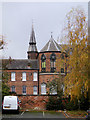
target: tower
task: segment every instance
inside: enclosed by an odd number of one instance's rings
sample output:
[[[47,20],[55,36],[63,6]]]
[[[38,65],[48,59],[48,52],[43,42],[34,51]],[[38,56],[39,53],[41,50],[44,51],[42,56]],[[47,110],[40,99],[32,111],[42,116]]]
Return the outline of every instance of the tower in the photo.
[[[28,59],[37,59],[38,55],[37,47],[36,46],[36,42],[34,30],[33,26],[32,24],[32,29],[30,38],[29,47],[27,52],[28,56]]]

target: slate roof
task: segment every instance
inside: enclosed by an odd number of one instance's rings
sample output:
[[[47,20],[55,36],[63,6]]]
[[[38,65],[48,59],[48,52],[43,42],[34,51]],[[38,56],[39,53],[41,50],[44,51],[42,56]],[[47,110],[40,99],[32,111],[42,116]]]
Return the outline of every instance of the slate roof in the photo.
[[[40,52],[53,51],[61,51],[61,46],[59,45],[58,44],[53,38],[52,35],[51,37],[47,44],[42,48]]]
[[[34,30],[34,29],[32,24],[32,29],[30,39],[30,43],[36,43]]]
[[[30,39],[28,51],[30,52],[33,51],[37,51],[36,42],[34,30],[33,25],[32,28]]]
[[[11,60],[13,61],[7,65],[7,69],[39,69],[38,60],[34,60],[24,59],[23,60],[21,59],[17,60],[16,58],[15,60]],[[29,66],[30,66],[30,67],[29,68]]]

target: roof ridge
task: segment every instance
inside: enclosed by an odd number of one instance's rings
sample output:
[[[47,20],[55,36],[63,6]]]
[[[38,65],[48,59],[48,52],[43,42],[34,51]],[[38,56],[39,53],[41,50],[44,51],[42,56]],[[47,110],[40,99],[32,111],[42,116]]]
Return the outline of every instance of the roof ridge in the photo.
[[[46,44],[41,50],[40,52],[51,51],[61,51],[61,49],[58,44],[53,38],[52,36],[50,39]]]
[[[49,39],[49,43],[47,51],[49,51],[49,49],[51,41]]]
[[[57,50],[58,49],[59,52],[59,49],[57,45],[56,46],[56,41],[54,39],[54,43]]]

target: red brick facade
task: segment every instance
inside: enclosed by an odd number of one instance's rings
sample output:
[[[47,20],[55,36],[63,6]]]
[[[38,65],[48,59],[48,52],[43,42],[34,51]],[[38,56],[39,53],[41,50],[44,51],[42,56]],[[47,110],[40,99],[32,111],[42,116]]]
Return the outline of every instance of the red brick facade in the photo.
[[[38,86],[38,81],[33,81],[33,72],[37,72],[38,74],[38,70],[7,70],[7,71],[10,75],[8,83],[11,89],[11,85],[12,87],[14,84],[15,88],[15,92],[19,95],[22,95],[22,86],[25,85],[26,87],[26,91],[27,95],[33,95],[33,86]],[[26,81],[22,81],[22,72],[26,72]],[[14,72],[15,72],[15,80],[17,81],[11,81],[11,73]]]
[[[19,96],[19,100],[23,101],[21,103],[21,108],[26,110],[27,109],[40,110],[45,110],[46,108],[46,103],[48,100],[48,96]]]
[[[28,59],[22,60],[14,60],[8,65],[8,69],[5,71],[7,71],[9,75],[9,79],[8,84],[10,87],[10,91],[12,91],[11,87],[13,86],[15,87],[15,91],[22,103],[21,106],[26,109],[45,109],[45,105],[48,100],[49,88],[48,89],[47,84],[56,78],[58,78],[59,73],[61,73],[61,75],[65,75],[66,69],[65,64],[66,62],[65,55],[63,52],[64,59],[61,58],[62,55],[61,48],[55,41],[52,37],[52,35],[49,41],[41,51],[42,52],[38,52],[37,50],[35,36],[34,31],[32,26],[32,31],[29,44],[29,48],[27,54],[28,52]],[[11,81],[11,75],[12,71],[14,73],[15,81]],[[26,79],[26,81],[22,81],[22,73],[25,73]],[[44,55],[45,57],[45,64],[42,65],[43,61],[42,56]],[[25,92],[21,92],[23,91],[23,86],[25,86],[25,90],[26,90],[24,95],[23,93]],[[35,77],[37,77],[37,81],[33,81],[34,77]],[[36,95],[32,93],[36,91],[37,91],[37,95]],[[34,75],[34,73],[37,73],[37,75],[35,76]],[[46,85],[41,87],[42,84]],[[45,65],[44,66],[44,67],[41,66]],[[44,91],[44,92],[41,91],[45,90]],[[62,72],[61,70],[62,67]],[[54,67],[51,67],[52,66]],[[41,89],[42,88],[44,89]]]
[[[43,73],[41,69],[42,69],[41,66],[41,56],[43,53],[39,53],[38,59],[39,61],[39,70],[31,70],[33,69],[29,70],[31,69],[23,70],[7,70],[7,71],[9,75],[9,79],[8,83],[10,87],[10,91],[11,89],[11,88],[14,84],[15,88],[15,91],[19,97],[19,98],[21,101],[22,102],[21,105],[23,108],[24,109],[45,109],[46,102],[48,101],[49,88],[46,88],[46,95],[41,95],[41,85],[42,83],[46,83],[47,84],[53,80],[53,79],[58,78],[58,75],[60,71],[60,66],[59,66],[61,54],[60,52],[56,52],[55,55],[56,53],[56,71],[53,73],[50,72],[50,54],[51,56],[52,52],[45,52],[44,55],[45,53],[46,59],[46,72]],[[37,95],[33,95],[33,86],[37,86],[38,88],[37,92],[39,93]],[[33,73],[36,72],[38,73],[38,79],[37,81],[33,81]],[[15,72],[15,80],[17,81],[11,81],[11,73],[14,72]],[[26,86],[26,95],[23,95],[22,92],[22,86],[26,85],[24,86]],[[26,81],[22,81],[22,73],[25,72],[26,72]],[[65,68],[65,63],[64,65],[64,70]],[[59,60],[59,64],[58,62]],[[64,75],[63,73],[62,75]]]

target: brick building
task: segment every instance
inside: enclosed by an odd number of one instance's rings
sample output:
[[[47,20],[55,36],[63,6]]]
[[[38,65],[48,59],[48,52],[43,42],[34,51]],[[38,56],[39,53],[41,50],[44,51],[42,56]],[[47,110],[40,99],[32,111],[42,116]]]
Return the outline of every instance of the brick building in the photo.
[[[8,83],[10,87],[10,91],[12,92],[16,92],[16,93],[19,97],[20,101],[21,100],[23,108],[36,109],[45,109],[46,100],[47,102],[48,100],[48,95],[57,95],[57,91],[53,90],[53,92],[50,92],[48,87],[47,89],[47,83],[53,80],[58,77],[59,73],[64,76],[66,71],[65,64],[65,55],[66,54],[62,53],[62,47],[53,39],[52,34],[50,39],[48,42],[42,49],[39,53],[37,50],[36,41],[34,30],[32,26],[32,28],[28,51],[27,50],[28,59],[17,59],[11,60],[11,62],[6,66],[7,68],[6,72],[7,71],[10,77]],[[64,62],[60,61],[60,57]],[[61,62],[59,64],[58,63],[58,62]],[[60,66],[58,65],[60,64]]]

